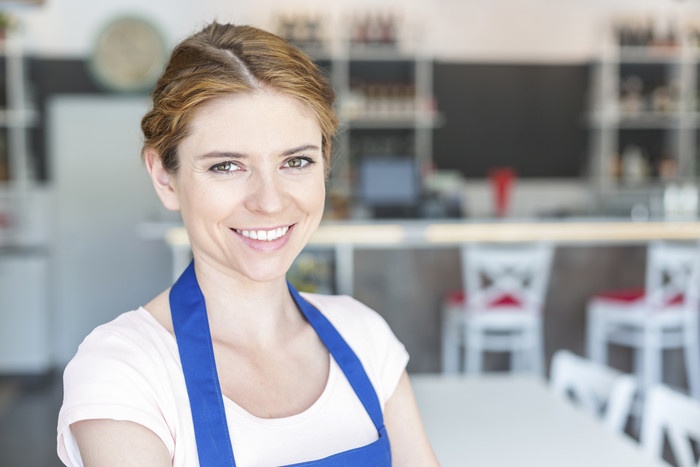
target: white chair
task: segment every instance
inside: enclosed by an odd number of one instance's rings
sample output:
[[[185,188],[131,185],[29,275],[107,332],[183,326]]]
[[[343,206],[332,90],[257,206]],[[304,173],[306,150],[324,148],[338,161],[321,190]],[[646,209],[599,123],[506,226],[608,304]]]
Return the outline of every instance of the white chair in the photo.
[[[550,386],[553,392],[563,398],[573,401],[584,410],[603,419],[606,427],[610,432],[624,433],[635,398],[636,390],[636,381],[632,376],[624,374],[612,368],[597,363],[566,350],[559,350],[553,355],[550,373]]]
[[[638,294],[613,293],[601,293],[589,300],[587,311],[587,337],[588,357],[602,364],[607,364],[609,343],[635,349],[635,372],[639,379],[642,393],[654,384],[662,382],[662,352],[666,349],[684,349],[686,375],[690,392],[696,397],[700,397],[700,355],[698,310],[700,281],[700,249],[696,243],[686,244],[662,242],[653,242],[648,246],[645,286]]]
[[[664,440],[667,439],[673,456],[678,467],[700,467],[700,461],[695,458],[694,452],[691,442],[700,443],[700,402],[663,385],[654,385],[647,391],[642,422],[642,429],[640,441],[645,451],[654,458],[663,458]]]
[[[532,243],[524,245],[467,244],[461,248],[461,262],[463,281],[463,290],[452,294],[445,300],[442,310],[442,360],[444,373],[452,373],[461,371],[460,356],[464,358],[467,373],[476,374],[483,372],[483,352],[507,352],[511,354],[511,371],[532,371],[543,375],[544,361],[542,311],[550,271],[553,248],[546,243]]]

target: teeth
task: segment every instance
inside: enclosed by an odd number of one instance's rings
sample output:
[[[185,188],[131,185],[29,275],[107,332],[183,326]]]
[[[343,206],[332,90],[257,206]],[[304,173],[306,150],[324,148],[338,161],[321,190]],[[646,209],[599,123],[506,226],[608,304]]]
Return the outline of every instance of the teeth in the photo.
[[[235,230],[239,233],[245,237],[261,241],[270,241],[275,240],[281,237],[287,233],[289,227],[283,227],[278,229],[268,230]]]

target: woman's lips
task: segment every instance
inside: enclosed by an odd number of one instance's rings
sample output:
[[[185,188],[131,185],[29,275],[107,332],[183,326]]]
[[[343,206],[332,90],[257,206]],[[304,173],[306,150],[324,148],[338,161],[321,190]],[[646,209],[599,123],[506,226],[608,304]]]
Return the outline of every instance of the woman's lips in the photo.
[[[247,238],[250,238],[254,240],[265,241],[273,241],[285,235],[289,229],[289,226],[285,226],[274,229],[262,230],[245,230],[233,229],[238,233]]]
[[[293,229],[294,225],[287,226],[270,229],[232,229],[245,244],[254,249],[260,251],[273,251],[282,247],[288,240]]]

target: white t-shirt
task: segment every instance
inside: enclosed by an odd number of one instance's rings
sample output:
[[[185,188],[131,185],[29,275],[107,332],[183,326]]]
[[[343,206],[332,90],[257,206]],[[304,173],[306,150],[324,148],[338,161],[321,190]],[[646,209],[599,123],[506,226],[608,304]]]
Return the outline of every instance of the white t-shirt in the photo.
[[[170,453],[173,466],[190,467],[199,465],[189,401],[175,338],[144,309],[140,308],[121,315],[111,322],[96,328],[83,342],[64,372],[64,399],[58,421],[58,455],[66,465],[75,467],[83,465],[70,425],[78,421],[92,419],[108,419],[133,421],[147,427],[162,439]],[[225,409],[237,466],[276,466],[313,460],[368,444],[378,439],[377,432],[368,415],[335,361],[331,358],[330,372],[326,386],[320,397],[307,410],[292,416],[274,419],[265,419],[254,416],[224,396]],[[301,294],[327,317],[360,359],[383,407],[392,394],[407,364],[408,354],[381,316],[356,300],[346,296]]]

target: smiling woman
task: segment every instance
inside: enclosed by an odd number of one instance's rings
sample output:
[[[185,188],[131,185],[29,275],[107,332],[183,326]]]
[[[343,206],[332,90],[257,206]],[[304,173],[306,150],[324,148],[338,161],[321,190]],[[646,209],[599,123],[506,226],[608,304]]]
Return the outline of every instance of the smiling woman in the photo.
[[[405,369],[408,355],[380,315],[349,297],[300,294],[286,282],[285,275],[320,223],[323,211],[331,142],[339,121],[332,110],[334,93],[309,58],[285,41],[260,29],[214,23],[177,45],[153,95],[153,107],[141,121],[145,139],[143,156],[157,194],[168,209],[180,211],[195,259],[175,284],[148,303],[96,329],[85,340],[64,373],[64,402],[58,420],[58,453],[66,465],[114,466],[133,465],[165,466],[332,465],[437,465],[424,431]]]
[[[156,151],[150,148],[145,149],[146,163],[152,175],[156,189],[166,207],[180,211],[189,234],[198,267],[205,265],[236,277],[247,291],[271,280],[284,280],[284,275],[318,226],[323,212],[325,193],[321,129],[316,118],[298,99],[274,90],[256,90],[251,92],[219,98],[203,105],[196,111],[188,129],[188,134],[178,146],[178,170],[172,174],[165,170]],[[283,229],[284,236],[275,235]]]

